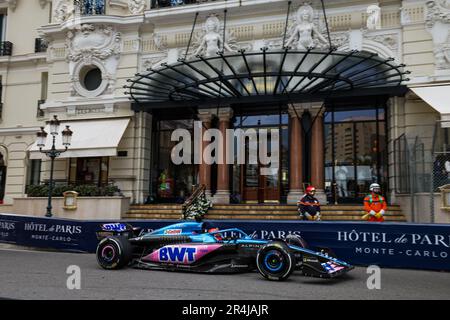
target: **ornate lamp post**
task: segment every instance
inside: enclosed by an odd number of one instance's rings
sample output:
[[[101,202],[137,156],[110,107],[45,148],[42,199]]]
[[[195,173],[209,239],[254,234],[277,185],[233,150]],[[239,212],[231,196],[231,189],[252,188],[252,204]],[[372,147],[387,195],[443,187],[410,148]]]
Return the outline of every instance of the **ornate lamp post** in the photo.
[[[71,140],[73,133],[67,125],[66,129],[62,131],[62,143],[66,150],[56,150],[56,137],[59,132],[60,122],[55,114],[53,119],[49,122],[50,126],[50,133],[52,137],[52,148],[48,151],[43,151],[42,148],[45,147],[48,134],[44,129],[44,127],[41,127],[41,131],[37,132],[37,145],[41,153],[43,153],[51,159],[51,164],[49,186],[48,199],[48,203],[46,217],[52,217],[52,202],[53,182],[54,160],[58,157],[63,153],[67,151],[71,143]]]

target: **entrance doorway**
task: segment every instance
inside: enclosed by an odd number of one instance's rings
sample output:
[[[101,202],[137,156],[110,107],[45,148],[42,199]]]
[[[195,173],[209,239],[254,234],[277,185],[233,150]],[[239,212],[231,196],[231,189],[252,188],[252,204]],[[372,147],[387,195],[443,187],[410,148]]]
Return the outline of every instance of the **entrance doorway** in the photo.
[[[329,203],[362,203],[363,199],[369,192],[370,184],[376,182],[380,184],[384,193],[387,189],[387,162],[385,108],[384,104],[378,103],[374,105],[367,105],[359,107],[341,107],[329,106],[325,115],[325,177],[326,191]]]
[[[255,203],[280,202],[280,191],[281,187],[280,182],[280,167],[270,169],[270,167],[259,162],[256,164],[249,164],[248,158],[251,152],[258,152],[258,150],[252,150],[252,145],[247,139],[245,142],[246,164],[241,165],[242,167],[242,174],[241,181],[242,179],[244,201],[248,203]],[[256,131],[258,139],[258,147],[260,141],[259,128],[250,128]],[[271,152],[270,148],[272,141],[269,134],[267,143],[269,148],[268,152]],[[270,130],[277,130],[279,127],[274,127],[270,128],[266,128],[270,133]],[[279,156],[277,160],[279,164],[280,162]]]
[[[256,143],[248,138],[245,139],[245,155],[246,159],[245,164],[235,165],[233,167],[232,202],[239,203],[279,203],[285,201],[288,190],[288,144],[289,146],[288,123],[289,119],[287,114],[281,111],[283,109],[275,107],[271,114],[257,115],[245,113],[238,109],[234,121],[233,129],[242,129],[245,133],[252,129],[256,134]],[[262,164],[258,155],[258,162],[251,162],[249,158],[249,154],[259,154],[260,131],[263,129],[267,130],[267,151],[268,155],[272,156],[271,151],[272,139],[271,130],[278,130],[279,135],[278,156],[277,160],[279,165],[274,167],[269,165]]]

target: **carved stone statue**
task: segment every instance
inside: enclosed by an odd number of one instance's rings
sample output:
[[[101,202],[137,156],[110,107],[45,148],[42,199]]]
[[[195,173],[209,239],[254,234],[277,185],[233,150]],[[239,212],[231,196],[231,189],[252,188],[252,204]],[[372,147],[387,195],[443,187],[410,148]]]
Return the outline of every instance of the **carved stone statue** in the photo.
[[[436,71],[444,70],[448,73],[450,69],[450,0],[428,0],[426,3],[426,18],[425,18],[427,30],[432,34],[433,41]]]
[[[296,17],[296,22],[293,28],[293,32],[286,44],[286,47],[290,47],[295,41],[297,42],[296,49],[301,50],[305,50],[309,48],[313,48],[316,46],[315,41],[315,37],[319,42],[327,43],[327,41],[317,29],[313,22],[314,16],[314,11],[312,7],[308,4],[304,4],[297,10]]]
[[[128,3],[128,5],[130,13],[135,14],[142,14],[144,11],[146,4],[146,0],[129,0]]]
[[[53,13],[54,21],[54,22],[58,23],[62,23],[66,21],[73,15],[74,11],[74,9],[73,4],[68,4],[70,3],[66,0],[59,0],[54,7]]]
[[[367,19],[367,29],[370,30],[376,30],[381,29],[381,10],[379,6],[377,5],[370,5],[367,9],[367,14],[369,15]]]
[[[235,52],[223,39],[222,35],[220,33],[220,21],[217,16],[213,15],[208,17],[204,25],[204,28],[206,33],[200,41],[200,44],[194,54],[197,55],[202,53],[207,57],[216,55],[218,51],[222,50],[222,46],[226,50],[231,52]]]

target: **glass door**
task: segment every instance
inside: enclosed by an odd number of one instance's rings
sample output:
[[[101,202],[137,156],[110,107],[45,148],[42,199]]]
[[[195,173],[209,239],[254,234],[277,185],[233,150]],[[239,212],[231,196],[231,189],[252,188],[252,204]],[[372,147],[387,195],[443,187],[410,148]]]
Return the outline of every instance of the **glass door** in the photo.
[[[355,167],[354,154],[355,154],[354,141],[354,129],[352,123],[341,123],[335,125],[335,148],[334,173],[336,185],[336,191],[339,197],[344,201],[349,198],[354,198],[356,194]]]
[[[258,163],[250,163],[250,154],[258,155],[259,149],[259,128],[253,128],[257,133],[258,140],[257,143],[250,143],[247,138],[245,144],[246,161],[242,168],[243,176],[243,200],[248,203],[261,203],[280,202],[280,170],[279,166],[272,168],[268,165],[264,165],[258,161]],[[271,152],[270,147],[272,143],[270,133],[268,135],[268,152]],[[277,127],[269,128],[271,127],[265,127],[269,133],[271,129],[278,129]],[[281,164],[280,159],[278,159],[278,163]]]
[[[382,187],[383,192],[387,192],[387,164],[386,141],[386,128],[384,116],[384,107],[357,109],[346,108],[342,110],[330,108],[325,116],[325,184],[327,196],[330,203],[361,203],[369,191],[370,184],[377,181]]]

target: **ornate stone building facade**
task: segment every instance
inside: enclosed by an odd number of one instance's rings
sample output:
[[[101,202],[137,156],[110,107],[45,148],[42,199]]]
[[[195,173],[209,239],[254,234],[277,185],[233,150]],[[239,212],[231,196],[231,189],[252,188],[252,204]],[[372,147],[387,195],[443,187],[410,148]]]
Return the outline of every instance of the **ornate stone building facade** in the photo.
[[[381,182],[391,202],[409,206],[406,196],[396,191],[395,179],[397,174],[394,141],[403,134],[410,142],[418,137],[430,148],[436,121],[447,115],[426,102],[427,97],[418,95],[414,88],[445,86],[450,80],[450,2],[443,0],[326,1],[331,42],[338,52],[360,51],[372,53],[406,66],[410,72],[406,95],[388,96],[288,104],[274,102],[272,108],[258,109],[239,104],[222,105],[218,101],[216,108],[198,106],[178,109],[175,113],[163,108],[150,112],[137,111],[139,102],[130,100],[123,88],[134,75],[197,56],[214,56],[221,47],[226,54],[241,51],[256,52],[289,46],[298,50],[327,50],[328,40],[326,25],[319,1],[294,1],[286,20],[287,1],[271,0],[188,1],[184,4],[151,0],[98,0],[94,1],[50,0],[0,1],[4,21],[2,49],[12,42],[12,51],[0,56],[0,75],[2,82],[2,119],[0,125],[0,149],[6,169],[2,178],[4,202],[12,205],[14,198],[26,196],[26,185],[39,183],[48,180],[48,164],[33,147],[36,130],[54,115],[73,127],[78,145],[56,164],[56,180],[78,183],[116,183],[132,203],[145,203],[150,196],[161,201],[179,201],[188,195],[193,184],[204,183],[218,202],[294,202],[308,183],[314,183],[331,203],[334,199],[333,192],[337,192],[340,201],[357,203],[372,181]],[[202,119],[206,125],[224,130],[228,128],[279,128],[282,133],[281,170],[272,178],[260,178],[258,167],[188,166],[174,167],[167,164],[171,146],[169,131],[174,128],[185,127],[191,130],[195,119]],[[99,127],[112,128],[118,138],[112,142],[106,131],[100,132]],[[172,190],[169,195],[160,189],[167,180]],[[197,12],[197,22],[191,35]],[[44,43],[45,50],[37,46]]]

